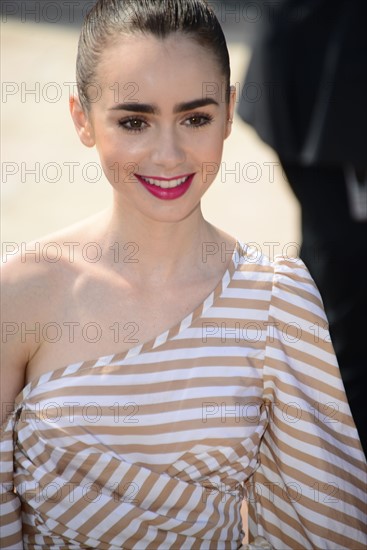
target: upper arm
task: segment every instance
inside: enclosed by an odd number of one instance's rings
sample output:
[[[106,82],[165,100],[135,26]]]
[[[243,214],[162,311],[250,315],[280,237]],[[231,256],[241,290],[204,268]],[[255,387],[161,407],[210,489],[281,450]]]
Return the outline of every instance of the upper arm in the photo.
[[[259,466],[253,477],[256,488],[254,500],[250,507],[252,525],[257,522],[258,534],[267,538],[274,547],[291,548],[301,544],[303,548],[362,548],[364,526],[366,519],[363,499],[365,492],[365,461],[347,401],[327,327],[321,299],[312,279],[302,262],[277,259],[275,263],[272,294],[269,311],[268,333],[263,367],[264,397],[268,407],[269,423],[259,448]]]
[[[34,296],[32,290],[32,279],[34,275],[17,257],[8,263],[2,265],[1,280],[1,320],[2,334],[0,371],[1,423],[4,422],[7,416],[13,409],[15,398],[24,387],[27,363],[39,344],[35,338],[27,338],[27,330],[31,330],[35,324],[32,318],[35,310]]]

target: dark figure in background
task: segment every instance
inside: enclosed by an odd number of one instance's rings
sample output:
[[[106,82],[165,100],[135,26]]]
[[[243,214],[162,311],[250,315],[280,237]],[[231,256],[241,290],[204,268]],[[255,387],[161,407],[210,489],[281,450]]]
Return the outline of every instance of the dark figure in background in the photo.
[[[366,225],[367,193],[366,170],[367,165],[366,68],[366,1],[362,0],[284,0],[275,4],[262,19],[262,28],[254,47],[239,107],[240,117],[255,128],[261,138],[275,150],[279,157],[287,179],[301,205],[303,242],[300,255],[308,267],[321,293],[330,324],[331,335],[351,408],[365,453],[367,454],[366,373],[366,314]]]

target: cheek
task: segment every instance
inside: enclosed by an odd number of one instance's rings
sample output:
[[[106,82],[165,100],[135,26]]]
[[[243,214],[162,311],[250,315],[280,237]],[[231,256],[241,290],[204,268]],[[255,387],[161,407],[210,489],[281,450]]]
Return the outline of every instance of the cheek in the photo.
[[[139,154],[133,147],[129,147],[120,136],[107,132],[103,135],[100,135],[100,138],[96,144],[97,149],[104,174],[112,186],[118,191],[122,186],[134,182],[133,177],[134,172],[138,172],[138,166]]]
[[[201,159],[201,170],[203,183],[210,185],[214,180],[220,169],[223,150],[223,140],[216,138],[209,140],[202,140],[200,155]]]
[[[138,163],[131,160],[125,159],[116,160],[119,158],[114,155],[103,157],[103,160],[101,156],[101,162],[102,168],[106,177],[112,186],[118,191],[127,186],[135,183],[134,173],[139,171],[138,168]]]

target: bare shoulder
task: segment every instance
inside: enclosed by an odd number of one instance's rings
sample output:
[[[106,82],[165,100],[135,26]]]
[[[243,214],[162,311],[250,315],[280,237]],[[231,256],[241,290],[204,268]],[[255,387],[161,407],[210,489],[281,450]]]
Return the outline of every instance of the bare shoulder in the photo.
[[[26,366],[31,356],[35,353],[40,342],[37,336],[37,328],[40,322],[41,312],[50,296],[54,282],[51,283],[50,266],[37,255],[25,255],[20,251],[15,255],[3,257],[1,268],[1,319],[2,335],[1,358],[1,387],[2,421],[12,409],[14,399],[24,386]],[[28,337],[31,333],[35,334],[33,338]]]
[[[1,268],[2,276],[2,289],[3,297],[11,304],[14,314],[19,313],[24,316],[31,305],[34,313],[38,312],[45,301],[50,308],[50,292],[54,301],[57,297],[58,288],[65,292],[64,286],[69,280],[69,276],[76,273],[80,265],[80,260],[85,258],[93,260],[93,254],[98,247],[98,243],[94,241],[96,233],[93,229],[98,216],[94,216],[62,230],[27,243],[22,243],[16,249],[6,250],[3,256]]]
[[[63,307],[74,287],[82,268],[83,254],[89,254],[91,258],[96,252],[97,243],[88,247],[93,241],[94,230],[97,218],[93,217],[59,232],[20,246],[16,253],[7,250],[2,259],[1,272],[1,320],[2,324],[1,381],[2,419],[4,419],[16,396],[24,388],[27,364],[35,355],[42,344],[42,328],[51,319],[56,318],[57,312]]]

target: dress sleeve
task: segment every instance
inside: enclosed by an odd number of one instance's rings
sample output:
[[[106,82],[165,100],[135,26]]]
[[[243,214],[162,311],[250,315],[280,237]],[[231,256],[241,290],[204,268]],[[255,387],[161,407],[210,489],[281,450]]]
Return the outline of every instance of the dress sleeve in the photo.
[[[263,369],[264,401],[268,414],[268,425],[259,448],[259,467],[247,484],[248,492],[250,542],[258,536],[267,540],[274,549],[345,550],[366,549],[366,463],[349,407],[330,338],[320,295],[307,269],[301,260],[275,258],[273,282],[267,327],[267,339]]]
[[[21,550],[23,546],[22,530],[21,509],[20,499],[14,491],[13,474],[13,461],[14,451],[13,434],[15,413],[13,413],[4,424],[1,428],[0,449],[1,460],[0,479],[0,548],[8,550]]]

